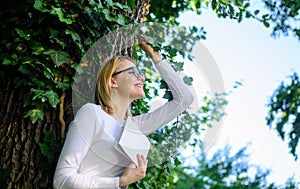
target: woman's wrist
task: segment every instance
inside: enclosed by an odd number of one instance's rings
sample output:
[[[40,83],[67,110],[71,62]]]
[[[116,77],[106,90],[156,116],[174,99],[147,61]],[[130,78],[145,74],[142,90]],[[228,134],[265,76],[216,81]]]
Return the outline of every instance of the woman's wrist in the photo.
[[[126,186],[127,184],[126,183],[126,179],[123,175],[119,177],[119,186],[122,187]]]
[[[154,51],[151,55],[149,55],[154,63],[155,64],[157,64],[162,61],[162,57],[159,53],[158,51]]]

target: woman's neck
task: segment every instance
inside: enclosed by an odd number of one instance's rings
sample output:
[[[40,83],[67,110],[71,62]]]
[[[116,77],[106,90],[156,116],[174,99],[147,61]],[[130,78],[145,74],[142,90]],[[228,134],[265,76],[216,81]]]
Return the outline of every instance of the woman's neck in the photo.
[[[127,113],[130,103],[122,101],[116,101],[116,99],[113,103],[113,112],[112,116],[118,121],[118,123],[122,124],[125,120],[127,115]]]

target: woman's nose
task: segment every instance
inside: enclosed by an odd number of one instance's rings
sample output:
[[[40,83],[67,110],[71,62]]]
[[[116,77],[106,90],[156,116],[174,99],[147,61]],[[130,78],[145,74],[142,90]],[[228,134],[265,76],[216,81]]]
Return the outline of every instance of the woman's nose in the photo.
[[[144,74],[140,74],[138,78],[138,80],[140,80],[145,81],[145,77]]]

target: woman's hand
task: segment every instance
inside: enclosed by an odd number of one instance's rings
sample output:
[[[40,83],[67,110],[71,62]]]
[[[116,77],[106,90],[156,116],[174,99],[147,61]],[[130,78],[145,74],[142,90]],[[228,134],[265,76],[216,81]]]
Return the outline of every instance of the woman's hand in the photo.
[[[156,64],[162,61],[162,58],[158,51],[155,51],[152,46],[148,43],[147,43],[145,39],[143,37],[143,40],[139,40],[139,45],[142,50],[147,54],[148,54],[154,63],[155,64]]]
[[[138,162],[138,167],[133,163],[130,164],[129,167],[126,168],[122,176],[120,177],[119,182],[119,186],[121,187],[126,186],[137,181],[138,180],[142,179],[146,174],[147,165],[148,161],[143,155],[138,154],[137,156]]]

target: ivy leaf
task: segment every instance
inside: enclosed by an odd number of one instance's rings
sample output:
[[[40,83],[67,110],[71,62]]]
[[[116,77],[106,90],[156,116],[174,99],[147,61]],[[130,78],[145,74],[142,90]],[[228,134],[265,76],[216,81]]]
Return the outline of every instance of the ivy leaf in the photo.
[[[69,56],[66,52],[60,51],[56,51],[52,49],[49,50],[44,52],[44,54],[49,55],[50,55],[50,58],[51,56],[53,62],[54,62],[56,66],[60,66],[65,63],[67,64],[70,63],[70,59],[71,60]]]
[[[263,23],[265,27],[270,27],[270,24],[266,21],[263,22]]]
[[[81,39],[78,33],[75,32],[70,30],[66,30],[65,33],[71,35],[72,37],[72,38],[80,49],[84,49],[81,43]]]
[[[177,166],[181,165],[181,161],[176,157],[174,160],[175,167],[176,166]]]
[[[129,6],[125,5],[123,5],[120,3],[116,2],[115,4],[114,2],[114,7],[115,7],[121,10],[125,11],[129,13],[132,13],[132,11]]]
[[[64,90],[68,90],[70,88],[70,84],[68,83],[62,82],[58,82],[56,86],[56,88]]]
[[[38,109],[34,109],[30,110],[26,113],[24,117],[29,117],[32,123],[35,123],[38,119],[43,120],[44,114],[42,110]]]
[[[127,21],[127,18],[123,15],[122,14],[118,14],[118,16],[116,22],[121,25],[126,25]]]
[[[172,95],[171,91],[166,91],[163,97],[164,98],[169,100],[169,101],[173,99],[173,95]]]
[[[73,40],[76,41],[80,41],[81,39],[78,33],[75,32],[70,30],[66,30],[65,32],[66,34],[70,34],[71,35]]]
[[[187,85],[191,86],[192,84],[193,78],[192,77],[184,76],[183,80]]]
[[[169,54],[171,57],[175,57],[177,54],[177,50],[173,48],[171,48],[169,52]]]
[[[42,43],[34,41],[32,41],[32,45],[33,43],[32,48],[32,54],[37,55],[38,55],[42,54],[45,49],[44,48],[42,44]]]
[[[52,9],[51,14],[57,15],[60,21],[65,23],[67,24],[71,24],[72,22],[73,21],[69,18],[65,18],[64,15],[64,14],[61,9],[62,8],[56,8],[52,6],[53,11]]]
[[[59,102],[60,104],[60,99],[56,92],[55,92],[51,90],[47,91],[46,91],[44,95],[45,95],[45,98],[46,96],[49,102],[52,107],[56,107]]]
[[[176,71],[182,71],[183,69],[183,67],[184,63],[182,62],[175,62],[174,64],[173,62],[173,67],[174,67]]]
[[[21,65],[18,70],[19,71],[24,74],[26,75],[30,75],[31,73],[29,69],[28,70],[28,66],[24,65]]]
[[[16,61],[12,61],[6,58],[5,57],[2,63],[4,65],[15,65],[18,63]]]
[[[134,1],[135,0],[127,0],[127,2],[128,6],[132,8],[132,9],[136,9],[137,7]]]
[[[15,30],[19,36],[23,38],[28,41],[29,39],[30,41],[30,35],[29,34],[25,34],[23,30],[16,28],[15,29]]]
[[[50,159],[51,158],[51,154],[50,147],[46,144],[42,143],[38,143],[39,147],[40,145],[41,152],[43,155]]]
[[[3,58],[3,60],[2,64],[5,65],[10,65],[14,66],[14,65],[18,64],[18,57],[14,52],[10,57],[13,59],[11,60],[12,59]]]
[[[114,21],[115,19],[110,15],[110,11],[107,9],[103,9],[103,11],[101,12],[103,12],[106,19],[106,20],[110,21]]]
[[[49,10],[44,7],[43,6],[43,2],[40,0],[35,0],[34,7],[36,9],[42,12],[51,12]]]
[[[31,93],[32,91],[34,93],[34,97],[31,99],[34,100],[38,98],[41,98],[45,92],[44,90],[37,89],[31,88]]]
[[[111,0],[105,0],[105,1],[109,6],[113,6],[113,1]]]
[[[168,87],[167,83],[163,80],[161,80],[160,87],[160,89],[167,89]]]

